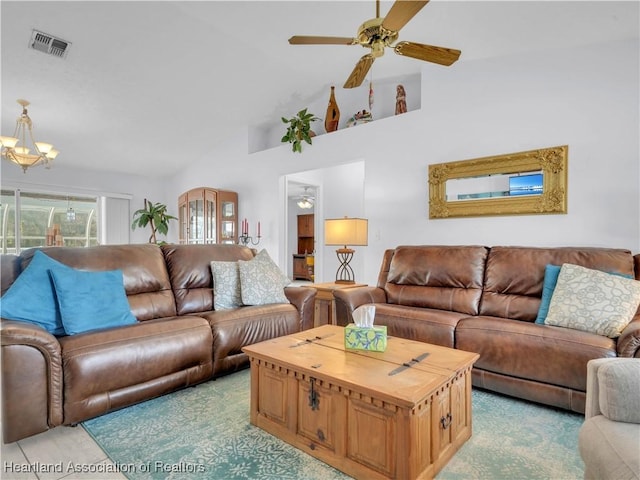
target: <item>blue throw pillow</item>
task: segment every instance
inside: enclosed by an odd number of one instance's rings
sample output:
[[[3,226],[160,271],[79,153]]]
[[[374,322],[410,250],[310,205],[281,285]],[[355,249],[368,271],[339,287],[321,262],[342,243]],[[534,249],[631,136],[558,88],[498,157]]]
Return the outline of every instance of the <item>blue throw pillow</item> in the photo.
[[[544,324],[547,316],[551,299],[557,283],[561,268],[561,266],[549,264],[545,266],[545,274],[543,284],[543,288],[541,300],[537,317],[535,321],[536,324]],[[620,272],[606,272],[618,276],[634,279],[631,275],[619,273]]]
[[[133,324],[138,321],[131,312],[124,287],[123,275],[121,270],[91,272],[78,270],[62,265],[50,269],[50,273],[55,289],[65,333],[72,335],[92,330]]]
[[[561,266],[549,264],[545,266],[545,272],[543,284],[543,288],[541,300],[537,317],[535,321],[536,324],[543,324],[547,316],[552,295],[556,285],[561,268]]]
[[[0,300],[0,313],[2,318],[27,322],[38,325],[54,335],[64,335],[65,333],[57,303],[54,288],[48,270],[53,267],[65,265],[49,257],[37,249],[27,268],[22,272]]]

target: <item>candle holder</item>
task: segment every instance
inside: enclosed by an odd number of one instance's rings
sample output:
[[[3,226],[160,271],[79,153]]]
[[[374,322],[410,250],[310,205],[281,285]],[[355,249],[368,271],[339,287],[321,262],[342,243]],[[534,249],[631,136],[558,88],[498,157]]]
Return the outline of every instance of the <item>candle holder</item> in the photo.
[[[241,233],[238,238],[238,244],[243,244],[241,245],[247,246],[250,244],[254,246],[258,245],[260,243],[261,235],[261,226],[258,220],[257,227],[257,233],[256,237],[249,236],[249,223],[246,218],[242,221],[241,228]]]
[[[254,246],[258,245],[260,243],[261,235],[257,235],[255,238],[258,240],[254,242],[254,237],[250,236],[246,233],[242,234],[238,237],[238,243],[247,246],[250,244]]]

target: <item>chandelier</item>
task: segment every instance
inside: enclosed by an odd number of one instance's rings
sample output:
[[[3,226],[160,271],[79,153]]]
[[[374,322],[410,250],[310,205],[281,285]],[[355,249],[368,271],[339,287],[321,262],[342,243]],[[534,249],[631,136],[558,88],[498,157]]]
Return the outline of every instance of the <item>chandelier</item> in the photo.
[[[31,103],[23,99],[16,100],[23,108],[21,116],[17,118],[15,131],[13,137],[4,136],[0,136],[1,156],[6,159],[20,166],[25,174],[29,167],[43,164],[46,168],[50,168],[59,151],[54,149],[52,145],[47,143],[34,141],[32,130],[32,122],[29,116],[26,107]],[[31,144],[31,148],[27,147],[27,131]]]

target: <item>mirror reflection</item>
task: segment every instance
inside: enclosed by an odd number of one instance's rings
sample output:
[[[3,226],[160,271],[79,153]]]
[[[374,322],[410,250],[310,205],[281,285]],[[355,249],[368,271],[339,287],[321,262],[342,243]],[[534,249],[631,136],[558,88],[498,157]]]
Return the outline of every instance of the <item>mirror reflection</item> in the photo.
[[[536,171],[502,174],[494,174],[469,178],[462,178],[450,179],[446,181],[446,198],[448,202],[456,201],[475,200],[488,198],[538,195],[542,195],[543,191],[543,173],[540,169]]]

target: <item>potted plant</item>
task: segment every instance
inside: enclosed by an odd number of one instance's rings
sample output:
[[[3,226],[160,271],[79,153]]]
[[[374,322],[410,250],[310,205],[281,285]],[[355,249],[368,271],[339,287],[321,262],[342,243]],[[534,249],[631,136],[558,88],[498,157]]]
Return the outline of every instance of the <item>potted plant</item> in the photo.
[[[173,219],[177,221],[177,218],[168,214],[167,213],[167,206],[163,204],[150,202],[145,197],[144,202],[144,208],[134,212],[133,217],[132,229],[139,227],[143,228],[149,225],[151,229],[151,234],[149,238],[149,243],[158,243],[162,244],[166,242],[157,242],[156,233],[166,235],[169,227],[169,221]]]
[[[302,153],[302,141],[312,144],[311,138],[316,135],[311,130],[310,123],[319,119],[311,113],[307,113],[307,107],[297,113],[297,115],[289,119],[282,117],[283,123],[288,124],[285,135],[282,137],[281,142],[288,142],[292,144],[292,151]]]

